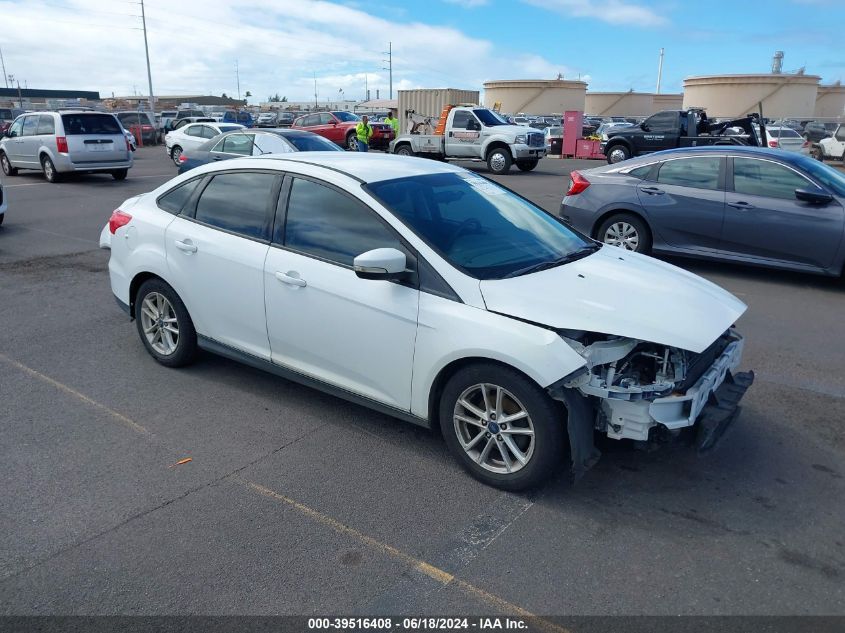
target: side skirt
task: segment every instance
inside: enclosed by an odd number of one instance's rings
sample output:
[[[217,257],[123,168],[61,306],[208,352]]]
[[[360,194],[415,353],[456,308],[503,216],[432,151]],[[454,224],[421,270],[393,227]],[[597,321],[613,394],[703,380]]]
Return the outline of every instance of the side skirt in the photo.
[[[198,346],[202,349],[258,369],[315,389],[379,412],[428,429],[432,428],[431,422],[427,419],[416,416],[408,412],[346,390],[286,367],[254,356],[218,342],[202,335],[198,335]]]

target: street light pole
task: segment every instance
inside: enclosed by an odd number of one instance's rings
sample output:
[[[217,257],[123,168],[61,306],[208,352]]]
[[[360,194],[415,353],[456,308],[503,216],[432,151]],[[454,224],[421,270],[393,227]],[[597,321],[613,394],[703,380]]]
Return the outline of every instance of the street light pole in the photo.
[[[2,49],[0,49],[0,64],[2,64],[2,70],[5,82],[5,86],[8,90],[9,86],[8,83],[8,79],[6,73],[5,65],[2,53]]]
[[[147,35],[144,0],[140,0],[140,4],[142,13],[142,22],[144,38],[145,52],[148,78],[149,96],[149,104],[150,112],[153,116],[155,112],[155,105],[151,75],[151,71]]]
[[[382,53],[388,55],[388,59],[382,61],[388,63],[388,68],[382,68],[389,70],[389,97],[392,101],[392,42],[389,42],[389,49],[386,53]]]

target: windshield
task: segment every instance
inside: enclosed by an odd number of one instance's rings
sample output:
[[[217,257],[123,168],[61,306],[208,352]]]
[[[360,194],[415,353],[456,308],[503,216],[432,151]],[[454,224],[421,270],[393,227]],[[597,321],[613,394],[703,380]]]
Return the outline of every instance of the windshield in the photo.
[[[308,134],[309,135],[297,135],[283,136],[283,138],[295,146],[298,151],[344,151],[336,144],[321,136]]]
[[[483,125],[489,127],[505,125],[509,125],[509,123],[502,117],[498,114],[488,109],[475,109],[473,111]]]
[[[819,182],[828,188],[837,196],[845,196],[845,174],[822,162],[806,157],[801,157],[799,160],[801,167],[810,175]]]
[[[572,230],[541,209],[504,188],[473,173],[466,172],[432,174],[371,183],[365,187],[421,238],[440,253],[449,263],[478,279],[500,279],[543,264],[555,265],[562,259],[585,249],[595,247],[593,243]]]
[[[340,121],[343,122],[356,121],[360,120],[358,116],[354,114],[348,112],[344,112],[335,112],[331,113]]]

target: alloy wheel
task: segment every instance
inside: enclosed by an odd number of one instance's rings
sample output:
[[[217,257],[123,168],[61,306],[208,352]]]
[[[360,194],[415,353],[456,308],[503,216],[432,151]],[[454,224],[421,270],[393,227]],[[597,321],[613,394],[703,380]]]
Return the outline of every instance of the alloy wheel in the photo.
[[[627,222],[621,221],[612,224],[608,227],[603,238],[603,242],[609,245],[616,246],[631,251],[636,251],[639,244],[639,235],[635,227]]]
[[[177,147],[176,147],[172,150],[172,154],[171,154],[173,162],[178,166],[180,166],[179,159],[182,153],[182,152],[181,148]]]
[[[528,412],[519,400],[509,391],[498,385],[487,383],[480,383],[467,388],[456,401],[453,415],[454,429],[461,447],[473,461],[489,472],[503,474],[512,474],[524,468],[530,462],[535,446],[534,427]]]
[[[175,352],[179,341],[179,330],[178,321],[173,306],[165,296],[156,292],[151,292],[144,297],[141,308],[141,323],[146,340],[155,351],[163,356],[169,356]]]

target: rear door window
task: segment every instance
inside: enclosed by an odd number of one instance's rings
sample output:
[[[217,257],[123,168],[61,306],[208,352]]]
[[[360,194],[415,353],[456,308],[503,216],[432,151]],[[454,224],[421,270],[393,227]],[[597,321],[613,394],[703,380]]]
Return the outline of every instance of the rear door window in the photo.
[[[790,169],[780,164],[768,161],[744,158],[734,158],[734,191],[739,194],[753,195],[786,199],[795,199],[795,190],[806,188],[813,190],[819,189],[807,179]]]
[[[61,114],[66,136],[75,135],[100,134],[113,134],[122,135],[123,133],[120,125],[117,120],[113,115],[92,113],[81,113],[77,114]]]
[[[41,115],[38,120],[37,135],[55,135],[55,124],[53,116],[49,115]]]
[[[201,134],[203,138],[211,139],[218,135],[219,133],[217,130],[209,126],[201,126]]]
[[[669,111],[656,114],[644,121],[648,128],[647,132],[658,133],[668,133],[678,131],[678,113]]]
[[[277,178],[275,174],[256,172],[235,172],[216,175],[202,192],[197,203],[195,219],[202,223],[250,238],[264,240],[268,239],[272,219],[271,208],[271,199],[275,190]]]
[[[271,154],[288,153],[295,151],[290,144],[275,134],[256,134],[254,137],[254,143],[252,153],[255,156],[271,153]]]
[[[696,157],[668,161],[662,164],[658,174],[657,181],[663,184],[714,190],[719,190],[719,178],[721,161],[721,157]]]
[[[202,129],[205,126],[197,125],[191,125],[185,127],[183,131],[184,134],[190,136],[203,138]]]
[[[232,134],[223,138],[222,145],[218,143],[218,150],[225,153],[241,155],[247,156],[252,154],[252,147],[253,143],[251,135],[243,134]]]

